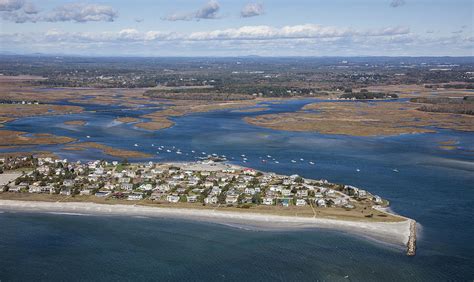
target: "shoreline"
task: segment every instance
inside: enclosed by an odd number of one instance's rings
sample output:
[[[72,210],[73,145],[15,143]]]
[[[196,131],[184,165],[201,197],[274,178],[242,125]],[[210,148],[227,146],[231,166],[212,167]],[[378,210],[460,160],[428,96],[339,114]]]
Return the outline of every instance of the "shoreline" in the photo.
[[[350,234],[354,234],[380,242],[402,247],[406,247],[412,237],[411,228],[410,228],[412,220],[408,219],[401,222],[366,222],[339,220],[334,219],[270,215],[255,213],[251,214],[231,211],[222,211],[181,208],[149,207],[150,206],[116,204],[112,205],[92,203],[88,202],[53,202],[31,201],[7,200],[0,200],[0,210],[28,212],[52,213],[82,213],[96,215],[141,216],[172,218],[184,219],[221,224],[229,226],[236,225],[253,227],[262,230],[269,230],[280,229],[287,230],[321,228],[346,232]]]

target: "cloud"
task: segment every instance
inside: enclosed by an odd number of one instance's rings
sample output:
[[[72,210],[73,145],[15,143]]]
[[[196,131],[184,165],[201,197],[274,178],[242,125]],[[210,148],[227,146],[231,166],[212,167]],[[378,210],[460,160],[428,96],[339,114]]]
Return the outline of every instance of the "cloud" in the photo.
[[[198,10],[193,12],[183,13],[175,13],[162,18],[163,20],[172,21],[186,21],[206,19],[217,19],[218,17],[218,12],[220,9],[220,5],[217,1],[213,0],[212,0]]]
[[[405,1],[406,0],[392,0],[390,4],[390,6],[394,8],[402,6],[406,4]]]
[[[39,13],[39,11],[36,6],[32,3],[31,2],[27,2],[23,7],[23,9],[24,13],[29,14],[35,14]]]
[[[309,56],[389,55],[393,56],[404,55],[470,55],[474,46],[474,37],[466,34],[451,34],[447,36],[436,36],[432,34],[415,34],[403,27],[394,27],[365,30],[358,30],[342,27],[315,26],[309,25],[297,25],[284,27],[253,26],[224,30],[213,30],[198,32],[188,33],[153,31],[141,31],[131,28],[107,32],[90,31],[86,32],[70,32],[54,29],[47,32],[0,33],[0,51],[12,51],[29,53],[33,52],[96,55],[140,55],[155,56],[159,54],[164,56],[175,55],[235,56],[253,54],[268,56],[304,55]]]
[[[22,0],[0,0],[0,11],[6,11],[11,12],[9,11],[14,11],[18,10],[22,8],[24,4],[24,1]]]
[[[72,21],[77,22],[102,21],[111,22],[115,20],[119,14],[110,6],[94,4],[76,3],[71,3],[56,7],[53,11],[40,15],[38,10],[35,5],[29,2],[28,1],[25,5],[23,1],[21,7],[15,10],[7,10],[1,15],[4,20],[11,21],[16,23],[35,22],[61,22]],[[6,0],[0,0],[1,2]]]
[[[324,38],[338,37],[361,36],[386,36],[404,34],[409,33],[409,29],[404,27],[396,27],[373,30],[360,31],[347,28],[342,28],[309,24],[302,25],[286,26],[279,28],[264,25],[260,26],[244,26],[239,28],[233,29],[218,30],[202,32],[196,32],[192,33],[188,36],[188,40],[260,40],[271,39]]]
[[[245,17],[243,18],[258,16],[264,14],[264,8],[263,4],[259,3],[249,3],[242,8],[241,13],[241,17]]]
[[[402,27],[394,27],[371,30],[357,30],[346,28],[333,27],[309,24],[304,25],[299,25],[279,27],[263,26],[244,26],[239,28],[186,33],[153,31],[142,32],[132,28],[123,29],[117,32],[66,32],[54,29],[42,34],[36,34],[31,38],[38,38],[48,42],[99,43],[110,43],[133,42],[137,43],[166,42],[180,43],[185,42],[230,42],[234,43],[239,42],[265,42],[288,41],[292,43],[302,40],[318,40],[327,42],[332,41],[363,39],[362,42],[368,38],[385,37],[393,37],[409,35],[409,29]],[[18,35],[12,35],[13,38]]]
[[[45,16],[43,20],[50,22],[58,22],[73,21],[77,22],[100,21],[104,21],[111,22],[115,20],[118,15],[116,11],[110,6],[94,4],[74,3],[70,3],[58,7],[53,10],[53,12]]]

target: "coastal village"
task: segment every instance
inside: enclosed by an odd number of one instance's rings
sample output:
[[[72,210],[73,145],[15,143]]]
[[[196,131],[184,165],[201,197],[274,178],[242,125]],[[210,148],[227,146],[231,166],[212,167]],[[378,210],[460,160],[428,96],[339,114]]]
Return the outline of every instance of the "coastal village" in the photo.
[[[83,196],[134,201],[148,200],[166,203],[202,203],[202,205],[248,208],[258,205],[288,207],[292,206],[301,207],[308,206],[321,208],[334,207],[350,210],[362,203],[369,206],[383,206],[387,204],[382,198],[357,187],[331,183],[326,180],[313,180],[294,175],[287,176],[261,172],[256,170],[210,160],[206,160],[190,163],[156,163],[130,164],[126,162],[91,161],[86,163],[48,158],[20,157],[0,158],[1,172],[16,171],[18,176],[6,183],[0,189],[4,193],[55,194],[73,197]]]

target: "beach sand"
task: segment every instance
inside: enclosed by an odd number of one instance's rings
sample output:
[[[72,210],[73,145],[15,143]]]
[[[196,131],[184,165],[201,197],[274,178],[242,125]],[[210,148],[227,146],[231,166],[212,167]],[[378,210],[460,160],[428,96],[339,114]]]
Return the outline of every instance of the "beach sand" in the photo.
[[[410,233],[410,220],[399,222],[360,222],[331,219],[267,215],[255,213],[247,213],[192,209],[151,207],[136,205],[111,205],[91,203],[76,202],[46,202],[32,201],[0,200],[0,210],[9,211],[61,213],[104,215],[139,216],[158,217],[177,218],[210,222],[234,226],[254,228],[258,230],[283,230],[323,228],[341,231],[371,239],[381,242],[399,246],[406,246]]]

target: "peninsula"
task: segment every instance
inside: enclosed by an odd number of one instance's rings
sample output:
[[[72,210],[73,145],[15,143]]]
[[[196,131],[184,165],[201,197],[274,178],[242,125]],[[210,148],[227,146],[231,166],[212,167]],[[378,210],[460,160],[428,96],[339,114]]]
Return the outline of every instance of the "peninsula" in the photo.
[[[298,175],[287,176],[210,160],[186,163],[138,163],[95,161],[84,163],[55,159],[47,157],[39,158],[28,156],[15,156],[0,159],[1,169],[0,180],[0,209],[29,211],[106,214],[115,215],[133,215],[186,218],[228,224],[240,224],[262,228],[329,228],[357,234],[393,244],[407,246],[410,255],[414,255],[415,233],[415,221],[386,211],[389,202],[363,189],[349,185],[332,183],[324,179],[316,180],[304,178]]]

